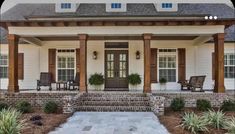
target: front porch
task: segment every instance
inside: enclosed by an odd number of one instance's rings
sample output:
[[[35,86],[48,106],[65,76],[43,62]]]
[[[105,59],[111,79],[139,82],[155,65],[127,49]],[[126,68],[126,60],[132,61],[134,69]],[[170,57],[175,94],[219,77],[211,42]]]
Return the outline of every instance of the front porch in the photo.
[[[19,92],[23,88],[19,87],[18,76],[18,46],[20,38],[37,46],[39,50],[39,60],[37,74],[31,81],[36,81],[39,77],[40,72],[50,72],[53,76],[54,82],[59,80],[59,73],[58,60],[59,50],[73,50],[73,56],[74,63],[72,76],[73,78],[78,71],[80,75],[80,92],[87,92],[93,88],[88,83],[88,79],[91,74],[98,73],[102,73],[105,78],[105,83],[101,89],[112,88],[113,84],[121,81],[121,78],[125,78],[131,73],[138,73],[142,78],[142,83],[137,87],[138,91],[146,93],[155,92],[159,92],[159,78],[164,77],[168,78],[167,89],[175,89],[178,93],[180,85],[176,82],[180,80],[185,80],[194,75],[207,75],[204,89],[210,90],[219,93],[225,93],[224,78],[224,26],[230,25],[230,22],[220,20],[216,23],[191,23],[186,25],[180,21],[177,23],[167,23],[162,27],[162,22],[156,23],[149,26],[145,23],[138,23],[138,26],[130,25],[116,26],[106,25],[106,21],[102,26],[96,26],[97,24],[92,22],[85,26],[73,26],[68,23],[62,22],[55,25],[48,26],[43,24],[35,26],[36,22],[32,21],[27,27],[21,27],[27,23],[11,23],[12,26],[8,25],[9,33],[8,39],[9,45],[8,51],[9,55],[9,72],[8,91],[11,93]],[[214,37],[214,48],[210,49],[206,55],[211,55],[214,49],[215,55],[213,68],[211,64],[210,68],[215,74],[211,71],[200,69],[204,67],[208,69],[208,66],[200,66],[200,56],[204,51],[204,43],[212,39]],[[171,68],[158,66],[163,58],[173,59]],[[123,88],[132,89],[125,79],[123,84],[118,84],[114,87],[121,88],[120,85],[125,86]],[[116,59],[122,55],[122,60],[114,60],[106,58],[112,56]],[[167,73],[173,70],[173,73],[168,75],[161,73],[168,68]],[[109,77],[114,77],[116,81],[107,82]],[[136,54],[137,50],[140,54],[140,59],[137,58]],[[128,45],[115,45],[115,43],[124,43]],[[115,67],[106,68],[113,63]],[[92,58],[96,52],[97,59]],[[121,69],[118,66],[122,63],[123,65]],[[30,75],[26,70],[24,74]],[[110,47],[107,43],[111,43]],[[212,64],[212,60],[208,61]],[[118,65],[115,66],[116,61]],[[117,57],[114,56],[118,53]]]

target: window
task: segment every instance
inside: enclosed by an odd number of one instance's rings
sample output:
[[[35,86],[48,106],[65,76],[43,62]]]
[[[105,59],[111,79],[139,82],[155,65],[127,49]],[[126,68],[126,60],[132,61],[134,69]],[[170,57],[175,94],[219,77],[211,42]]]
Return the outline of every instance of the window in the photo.
[[[58,81],[65,81],[72,80],[74,79],[75,71],[75,51],[69,50],[63,51],[65,50],[58,50],[57,57],[57,77]]]
[[[8,56],[6,55],[0,55],[0,78],[7,78],[8,76]]]
[[[111,6],[112,9],[116,8],[117,10],[117,8],[120,9],[121,7],[121,3],[112,3]]]
[[[166,82],[176,82],[176,54],[177,56],[176,51],[176,49],[159,49],[159,54],[158,59],[159,65],[158,63],[159,67],[158,66],[159,73],[158,73],[159,75],[159,79],[164,78],[168,81]]]
[[[61,3],[61,9],[71,9],[71,3]]]
[[[162,3],[162,8],[172,8],[172,3]]]
[[[229,54],[225,54],[224,59],[224,64],[225,68],[224,72],[225,74],[225,78],[235,78],[235,54],[231,54],[233,53]]]

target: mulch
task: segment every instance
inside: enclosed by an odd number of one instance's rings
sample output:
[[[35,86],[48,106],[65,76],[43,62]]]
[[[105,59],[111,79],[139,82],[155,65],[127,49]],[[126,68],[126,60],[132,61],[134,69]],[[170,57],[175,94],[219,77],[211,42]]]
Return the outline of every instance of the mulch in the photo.
[[[23,114],[21,118],[23,121],[24,119],[26,124],[25,126],[22,130],[21,133],[24,134],[46,134],[51,131],[52,131],[61,124],[66,122],[67,118],[71,116],[71,114],[63,114],[60,112],[61,113],[51,114],[47,114],[40,110],[34,110],[34,112],[30,113]],[[42,126],[39,126],[34,124],[32,123],[34,122],[29,119],[34,116],[38,116],[38,115],[42,117],[42,119],[40,120],[42,124]]]

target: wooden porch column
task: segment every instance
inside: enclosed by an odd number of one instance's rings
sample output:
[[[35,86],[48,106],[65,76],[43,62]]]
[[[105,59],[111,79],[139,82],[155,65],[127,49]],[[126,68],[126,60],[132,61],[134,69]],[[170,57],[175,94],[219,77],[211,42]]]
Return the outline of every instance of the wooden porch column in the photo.
[[[224,79],[224,33],[219,33],[214,35],[214,43],[215,59],[215,81],[214,92],[219,93],[223,93],[225,92]]]
[[[80,72],[80,91],[83,92],[87,92],[87,57],[86,59],[87,55],[87,35],[85,34],[81,34],[79,35],[80,47],[80,70],[79,68]]]
[[[9,34],[8,37],[8,43],[9,49],[8,47],[9,51],[8,49],[9,60],[8,77],[8,92],[10,93],[14,93],[19,92],[18,77],[18,48],[19,36],[13,34]]]
[[[144,50],[144,91],[142,92],[147,93],[151,93],[151,71],[150,73],[151,67],[151,49],[150,47],[152,34],[143,34]]]

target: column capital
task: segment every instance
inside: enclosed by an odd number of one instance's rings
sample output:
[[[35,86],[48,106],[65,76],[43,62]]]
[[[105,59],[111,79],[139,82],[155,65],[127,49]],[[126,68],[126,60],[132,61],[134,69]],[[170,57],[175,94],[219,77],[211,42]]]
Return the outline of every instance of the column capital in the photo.
[[[79,40],[87,40],[88,36],[87,34],[78,34],[79,38]]]
[[[213,38],[224,39],[225,33],[217,33],[213,35]]]
[[[20,36],[13,34],[8,34],[8,40],[17,40],[21,37]]]
[[[145,33],[142,35],[144,40],[150,40],[152,38],[152,34],[150,33]]]

